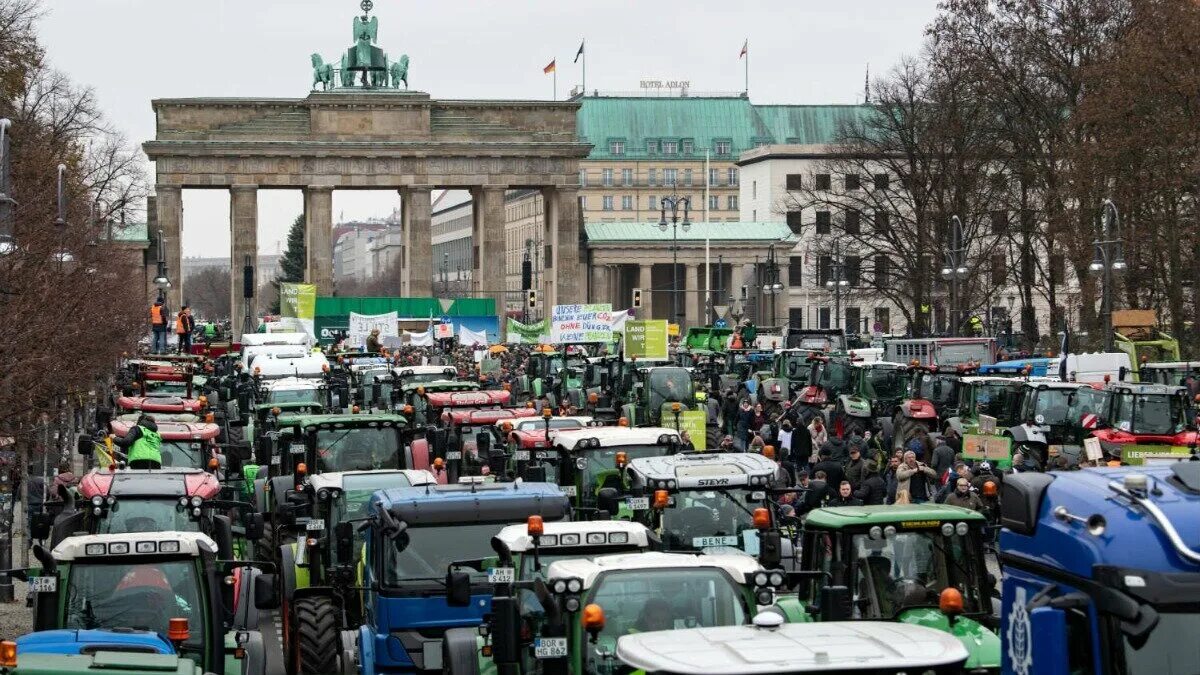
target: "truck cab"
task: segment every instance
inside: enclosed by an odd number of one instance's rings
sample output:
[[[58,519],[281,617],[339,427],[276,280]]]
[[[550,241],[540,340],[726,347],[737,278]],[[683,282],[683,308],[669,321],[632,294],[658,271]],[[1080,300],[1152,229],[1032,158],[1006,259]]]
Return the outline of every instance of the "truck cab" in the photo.
[[[1001,529],[1003,673],[1023,673],[1111,675],[1129,673],[1200,672],[1200,651],[1196,649],[1195,627],[1200,621],[1200,462],[1182,461],[1169,464],[1044,473],[1028,472],[1007,476],[1002,487]]]

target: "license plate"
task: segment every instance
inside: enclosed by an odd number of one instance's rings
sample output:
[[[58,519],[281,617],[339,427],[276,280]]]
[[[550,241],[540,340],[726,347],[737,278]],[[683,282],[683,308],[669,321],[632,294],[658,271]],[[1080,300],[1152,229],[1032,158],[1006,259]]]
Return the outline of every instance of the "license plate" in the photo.
[[[567,644],[567,639],[564,637],[557,637],[553,638],[539,638],[534,641],[534,654],[537,659],[563,658],[568,655]]]
[[[692,541],[693,548],[702,548],[724,546],[731,546],[736,547],[739,543],[738,537],[734,536],[708,536],[704,537],[694,537]]]
[[[649,509],[649,497],[631,497],[627,499],[627,505],[629,509],[636,511]]]
[[[291,454],[303,454],[306,450],[306,446],[303,444],[290,444],[290,450]]]
[[[500,568],[490,568],[487,570],[488,576],[488,582],[492,584],[510,584],[515,582],[515,568],[502,567]]]
[[[526,450],[518,450],[514,452],[514,461],[529,461],[531,457],[530,455],[530,451]]]
[[[561,488],[564,494],[569,497],[577,497],[577,490],[576,486],[571,486],[564,486]]]
[[[322,520],[309,520],[306,525],[306,530],[311,532],[312,531],[323,531],[325,528],[325,522]]]
[[[545,460],[551,458],[551,453],[547,451],[536,451],[535,456],[539,459]]]
[[[444,458],[448,461],[453,460],[462,460],[462,451],[447,451]]]
[[[57,577],[49,576],[44,577],[33,577],[28,579],[29,590],[33,592],[55,592],[57,588]]]

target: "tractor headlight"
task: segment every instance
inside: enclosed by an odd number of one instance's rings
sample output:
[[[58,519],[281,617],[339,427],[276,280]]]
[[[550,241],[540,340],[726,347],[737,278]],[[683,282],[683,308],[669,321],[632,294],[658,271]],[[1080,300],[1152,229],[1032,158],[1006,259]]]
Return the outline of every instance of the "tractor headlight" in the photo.
[[[673,490],[676,488],[677,484],[675,480],[673,479],[669,479],[671,480],[666,481],[666,486],[668,490]]]
[[[576,468],[581,471],[586,469],[588,465],[588,460],[584,457],[578,457],[575,462]]]
[[[753,582],[756,587],[766,586],[769,582],[769,578],[768,574],[764,571],[759,571],[754,574],[753,578]]]
[[[92,497],[91,502],[94,506],[99,507],[103,505],[104,501],[104,497],[100,495],[96,495]]]
[[[104,544],[100,543],[88,544],[85,547],[85,555],[104,555],[106,552],[106,548]]]
[[[942,534],[947,537],[952,536],[955,530],[953,523],[944,523],[941,528]]]
[[[161,541],[159,544],[159,553],[176,553],[180,552],[180,541]]]
[[[111,495],[107,497],[106,501],[109,507],[113,506],[116,502],[117,501],[115,496]]]
[[[764,587],[755,592],[755,596],[756,604],[760,606],[768,606],[774,603],[774,593],[772,589],[768,587]]]
[[[580,543],[580,534],[576,533],[570,534],[563,534],[559,536],[559,544],[562,546],[578,546]]]
[[[566,592],[567,588],[567,583],[565,579],[555,580],[552,584],[552,589],[554,593],[558,594],[562,594]]]
[[[322,501],[328,501],[330,497],[329,489],[322,489],[317,492],[318,499]]]
[[[955,532],[960,536],[964,536],[968,533],[969,529],[967,522],[959,522],[955,527]]]
[[[567,580],[567,590],[572,593],[579,593],[582,589],[582,580],[577,578],[572,578]]]
[[[772,571],[769,575],[769,582],[772,587],[779,587],[783,585],[785,578],[783,572],[779,571]]]
[[[180,497],[179,501],[179,505],[182,507],[186,508],[188,506],[189,500],[185,495],[184,497]]]
[[[135,543],[135,551],[140,554],[147,553],[155,553],[157,549],[156,542],[152,541],[140,541]]]
[[[198,495],[191,497],[190,504],[194,507],[198,507],[202,505],[203,499]]]
[[[108,554],[113,555],[124,555],[130,553],[130,547],[128,542],[115,542],[108,544]]]
[[[626,532],[614,532],[608,534],[608,543],[613,544],[627,544],[629,540],[629,534]]]
[[[589,545],[600,545],[605,544],[607,538],[604,533],[586,533],[586,543]]]
[[[575,612],[579,610],[580,606],[580,602],[579,598],[575,597],[569,597],[564,604],[566,611],[571,612]]]

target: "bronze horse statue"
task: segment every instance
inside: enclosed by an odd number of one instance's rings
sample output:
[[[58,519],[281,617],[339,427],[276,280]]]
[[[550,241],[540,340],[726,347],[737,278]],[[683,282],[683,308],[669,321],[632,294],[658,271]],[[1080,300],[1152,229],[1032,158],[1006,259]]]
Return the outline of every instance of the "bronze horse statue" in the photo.
[[[393,62],[390,66],[390,81],[392,88],[398,89],[402,81],[404,83],[404,87],[407,91],[408,87],[407,75],[409,64],[409,59],[408,55],[402,55],[397,62]]]
[[[312,86],[314,91],[319,83],[322,85],[323,90],[328,91],[334,84],[334,70],[332,64],[325,64],[321,56],[314,52],[311,56],[314,78]]]

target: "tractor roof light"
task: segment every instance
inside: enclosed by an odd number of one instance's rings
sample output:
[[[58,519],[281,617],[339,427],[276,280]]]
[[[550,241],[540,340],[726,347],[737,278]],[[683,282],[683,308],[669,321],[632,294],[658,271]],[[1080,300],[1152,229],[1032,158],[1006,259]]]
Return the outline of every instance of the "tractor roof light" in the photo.
[[[605,625],[605,615],[601,605],[592,603],[584,607],[582,617],[582,624],[584,629],[592,633],[597,633],[603,629]]]
[[[962,613],[964,608],[964,602],[962,594],[957,588],[949,587],[943,590],[939,596],[939,609],[946,615],[951,617],[956,616]]]
[[[776,456],[775,447],[772,445],[765,445],[762,453],[764,457],[774,460]]]
[[[542,409],[541,416],[545,419],[550,419],[553,414],[551,408],[547,407]]]
[[[629,427],[629,421],[627,417],[622,416],[618,420],[618,427]]]
[[[681,404],[678,402],[673,402],[671,405],[671,409],[673,413],[677,413],[681,412],[682,408]]]
[[[770,515],[767,508],[755,508],[752,515],[753,525],[756,529],[765,530],[770,527]]]
[[[653,508],[661,510],[667,508],[670,499],[668,490],[660,489],[654,492],[653,503]]]
[[[433,468],[435,472],[440,472],[444,470],[445,463],[443,458],[438,457],[433,460]]]
[[[16,668],[18,664],[17,653],[17,644],[13,641],[6,640],[0,643],[0,667],[7,668]]]
[[[173,642],[177,643],[181,643],[190,639],[190,632],[188,618],[175,617],[169,619],[168,634],[168,639]]]
[[[615,465],[619,468],[623,468],[627,464],[628,460],[628,454],[624,451],[618,451],[615,456]]]
[[[599,395],[595,392],[590,392],[587,396],[587,400],[589,404],[597,404],[599,400]]]
[[[537,515],[530,515],[527,520],[527,534],[532,537],[540,537],[544,532],[544,522],[542,517]]]
[[[301,462],[296,465],[295,471],[297,475],[301,476],[306,475],[308,470],[305,462]]]

